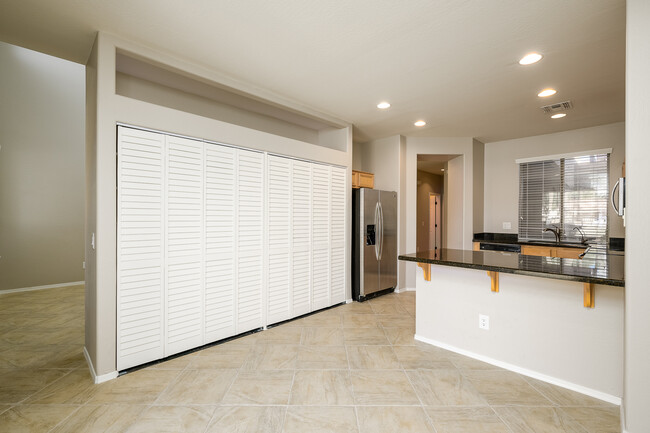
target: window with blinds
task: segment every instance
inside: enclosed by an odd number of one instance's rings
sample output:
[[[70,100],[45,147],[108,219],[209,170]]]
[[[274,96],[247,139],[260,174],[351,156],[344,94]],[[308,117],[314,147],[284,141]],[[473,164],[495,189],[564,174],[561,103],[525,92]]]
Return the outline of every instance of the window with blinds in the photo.
[[[520,240],[542,240],[555,241],[555,235],[550,231],[543,231],[548,228],[560,231],[561,241],[582,241],[581,230],[591,244],[605,244],[608,238],[607,217],[609,174],[609,153],[592,154],[544,160],[520,162],[519,213],[519,231],[518,235]]]

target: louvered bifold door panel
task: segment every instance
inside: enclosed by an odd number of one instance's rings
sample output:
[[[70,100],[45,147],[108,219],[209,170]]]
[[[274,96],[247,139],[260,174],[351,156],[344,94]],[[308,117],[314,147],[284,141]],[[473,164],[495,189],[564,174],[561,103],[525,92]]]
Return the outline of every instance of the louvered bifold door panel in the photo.
[[[164,309],[164,272],[164,236],[163,213],[164,200],[163,185],[164,159],[164,135],[119,127],[118,132],[117,253],[117,369],[122,370],[164,357],[163,331]]]
[[[291,221],[291,159],[269,155],[267,161],[267,197],[268,207],[267,226],[268,248],[267,307],[267,324],[271,324],[291,318],[290,303],[290,257],[291,235],[290,227]]]
[[[346,280],[345,276],[346,260],[345,236],[346,204],[346,169],[338,167],[331,167],[330,227],[330,236],[331,246],[330,265],[331,305],[345,301],[346,292],[345,294]]]
[[[236,150],[229,147],[210,144],[205,144],[205,293],[204,317],[205,337],[205,344],[235,335],[235,303],[236,299],[235,270],[235,231],[236,181],[235,166]]]
[[[312,311],[330,306],[330,167],[319,164],[312,164],[312,280]]]
[[[237,155],[237,281],[237,333],[241,333],[264,325],[262,304],[263,288],[263,253],[264,191],[263,187],[264,171],[264,154],[250,151],[238,150]]]
[[[166,343],[165,357],[201,345],[203,341],[203,185],[203,152],[204,146],[202,142],[167,135],[167,193],[166,226],[166,325],[165,329]]]
[[[291,297],[291,314],[293,318],[311,311],[311,201],[312,197],[311,188],[311,163],[297,160],[292,161],[291,186],[291,275],[292,282]]]

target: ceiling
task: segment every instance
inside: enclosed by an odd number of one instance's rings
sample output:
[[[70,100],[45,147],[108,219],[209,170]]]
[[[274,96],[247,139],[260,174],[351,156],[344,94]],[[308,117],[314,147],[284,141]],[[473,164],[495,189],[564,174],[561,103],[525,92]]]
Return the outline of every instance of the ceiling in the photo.
[[[427,172],[436,175],[444,175],[443,169],[448,161],[461,155],[428,154],[417,154],[417,169],[421,171]]]
[[[175,0],[4,0],[0,17],[0,40],[84,64],[89,54],[96,31],[101,30],[206,67],[253,88],[257,88],[354,124],[354,140],[358,142],[399,134],[415,136],[466,136],[489,142],[624,121],[625,0],[412,0],[399,2],[391,0],[197,0],[182,2]],[[575,105],[564,119],[551,120],[538,107],[570,99]],[[540,63],[525,67],[516,62],[529,51],[537,51],[545,55]],[[536,93],[549,86],[558,90],[557,95],[541,100]],[[376,104],[385,99],[393,106],[384,112],[376,108]],[[422,129],[412,125],[420,118],[428,123]]]

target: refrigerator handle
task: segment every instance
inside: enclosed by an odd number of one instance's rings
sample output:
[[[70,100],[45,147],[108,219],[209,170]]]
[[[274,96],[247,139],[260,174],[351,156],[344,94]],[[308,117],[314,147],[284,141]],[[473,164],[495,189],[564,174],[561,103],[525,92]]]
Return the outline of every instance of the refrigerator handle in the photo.
[[[375,246],[375,255],[377,260],[379,260],[379,246],[381,239],[380,240],[379,219],[379,202],[377,202],[375,208],[374,222],[375,224],[375,237],[376,235],[375,243],[374,248]]]
[[[380,231],[379,229],[380,235],[379,252],[379,256],[378,260],[381,260],[383,251],[384,231],[384,227],[383,208],[381,204],[381,202],[379,202],[379,206],[380,226]]]
[[[617,189],[619,188],[620,180],[620,178],[616,183],[612,190],[610,198],[611,204],[616,214],[620,216],[621,214],[619,210],[616,205],[614,197]]]

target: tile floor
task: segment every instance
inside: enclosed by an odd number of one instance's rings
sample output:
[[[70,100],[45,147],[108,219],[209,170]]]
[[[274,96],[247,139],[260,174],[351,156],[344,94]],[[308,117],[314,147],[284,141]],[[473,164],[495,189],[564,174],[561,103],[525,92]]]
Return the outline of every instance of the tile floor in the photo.
[[[609,404],[414,341],[415,293],[390,294],[367,302],[344,305],[261,332],[143,369],[99,385],[92,384],[82,352],[83,336],[83,287],[74,287],[0,296],[0,432],[202,432],[256,432],[463,433],[619,433],[619,408]]]

